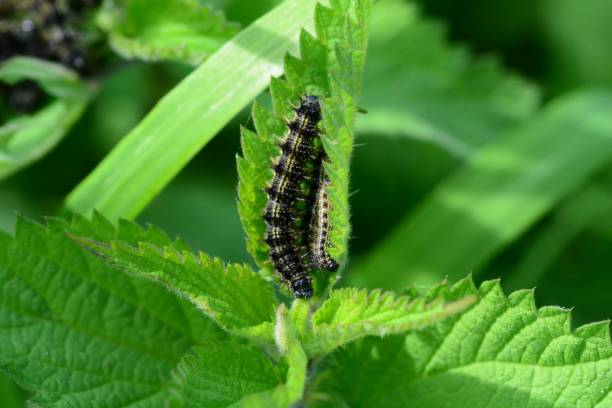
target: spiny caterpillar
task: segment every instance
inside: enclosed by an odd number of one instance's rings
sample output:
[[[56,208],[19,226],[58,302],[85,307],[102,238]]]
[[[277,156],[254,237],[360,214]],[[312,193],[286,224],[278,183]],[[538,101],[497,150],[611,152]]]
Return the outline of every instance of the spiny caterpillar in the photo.
[[[318,188],[326,189],[324,185],[319,186],[319,175],[322,171],[322,153],[313,146],[315,139],[319,137],[318,123],[321,119],[321,107],[318,97],[309,95],[302,98],[299,105],[295,110],[296,117],[287,123],[289,132],[280,145],[281,155],[274,167],[274,177],[270,186],[266,191],[268,195],[268,202],[265,210],[266,232],[265,241],[269,247],[270,256],[276,270],[284,281],[288,283],[295,297],[300,298],[307,298],[313,295],[312,283],[308,273],[309,265],[304,260],[310,258],[310,263],[319,269],[334,270],[330,266],[332,261],[328,256],[323,264],[320,251],[311,251],[311,227],[320,231],[314,235],[324,236],[323,251],[326,245],[328,224],[325,220],[325,233],[320,230],[320,222],[316,221],[315,212],[327,220],[327,210],[324,215],[319,211],[313,211],[313,206],[318,200]],[[322,204],[326,209],[329,204]],[[299,203],[303,208],[299,209]]]
[[[330,207],[327,190],[329,179],[326,177],[323,165],[321,165],[318,185],[315,198],[310,225],[309,255],[313,268],[334,272],[339,268],[339,264],[326,252],[329,245],[329,232],[330,228],[329,219],[329,213]]]

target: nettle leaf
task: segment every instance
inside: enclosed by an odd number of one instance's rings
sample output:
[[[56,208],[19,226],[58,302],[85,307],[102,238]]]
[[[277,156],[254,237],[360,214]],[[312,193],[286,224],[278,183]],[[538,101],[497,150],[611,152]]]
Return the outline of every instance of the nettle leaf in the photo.
[[[123,0],[113,7],[107,7],[106,12],[100,15],[100,24],[107,29],[111,46],[117,53],[126,58],[146,61],[175,60],[197,65],[238,32],[238,25],[227,21],[221,12],[215,11],[195,0]]]
[[[84,235],[72,237],[78,242],[92,252],[108,260],[113,266],[118,267],[131,274],[163,283],[171,291],[189,300],[216,322],[223,328],[235,334],[258,337],[271,338],[274,310],[277,303],[271,286],[247,265],[233,264],[225,265],[219,258],[212,258],[203,253],[194,254],[183,244],[165,245],[158,240],[144,239],[137,242],[129,239],[130,235],[120,232],[133,228],[139,228],[130,222],[124,221],[120,224],[118,237],[111,240],[91,240]]]
[[[273,267],[269,259],[268,249],[263,240],[266,228],[263,216],[267,199],[264,189],[273,178],[272,163],[280,154],[279,142],[286,133],[286,121],[294,116],[292,105],[296,105],[301,97],[308,94],[318,96],[322,102],[323,118],[320,126],[324,132],[322,140],[325,151],[329,159],[325,169],[331,182],[328,188],[330,207],[330,255],[342,263],[346,262],[348,237],[350,233],[348,194],[350,161],[353,145],[353,128],[367,44],[367,33],[371,2],[367,0],[356,0],[343,2],[333,2],[330,8],[318,4],[315,14],[316,38],[306,31],[302,31],[300,42],[301,60],[288,54],[285,60],[285,75],[284,79],[272,78],[270,86],[273,109],[271,113],[256,102],[253,106],[252,115],[256,133],[246,129],[242,130],[242,156],[236,159],[240,179],[239,190],[239,212],[246,232],[248,249],[256,262],[268,275],[272,275]],[[315,279],[315,293],[322,293],[328,281],[334,279],[330,273]]]
[[[475,59],[465,48],[449,45],[443,25],[423,18],[416,5],[400,0],[387,0],[384,7],[374,7],[368,63],[365,71],[363,95],[363,103],[369,114],[358,117],[356,125],[359,133],[411,137],[435,143],[459,157],[468,156],[482,144],[499,136],[505,131],[531,117],[539,105],[539,97],[536,88],[522,79],[509,73],[493,58]]]
[[[570,311],[557,307],[536,308],[532,290],[522,290],[505,297],[498,281],[484,282],[478,290],[468,278],[451,287],[450,297],[457,299],[472,295],[478,295],[479,302],[463,314],[451,317],[423,330],[409,332],[407,336],[395,336],[382,340],[367,340],[352,345],[334,355],[326,372],[321,374],[322,385],[316,393],[325,393],[325,399],[353,407],[367,406],[390,407],[462,407],[487,408],[605,407],[612,405],[612,349],[608,321],[581,326],[573,332],[570,328]]]
[[[177,396],[173,406],[180,407],[226,407],[239,401],[246,396],[262,392],[274,388],[282,381],[272,363],[260,349],[250,346],[232,344],[227,342],[207,342],[194,349],[194,353],[186,356],[178,367],[174,387]]]
[[[303,340],[305,348],[311,356],[320,356],[328,353],[345,344],[365,336],[382,336],[399,333],[429,325],[468,308],[475,300],[475,296],[470,296],[451,303],[444,303],[443,296],[428,302],[427,296],[414,297],[406,296],[398,296],[394,293],[377,290],[370,292],[353,288],[344,288],[333,292],[312,317],[311,329],[306,332]]]
[[[122,407],[128,406],[149,407],[164,406],[170,398],[171,373],[192,347],[207,339],[219,338],[224,335],[191,304],[169,293],[159,285],[119,273],[97,258],[85,252],[66,235],[67,228],[75,234],[85,234],[102,240],[116,233],[112,226],[77,218],[71,224],[58,220],[50,220],[47,228],[22,219],[17,222],[15,238],[0,232],[0,367],[14,380],[33,394],[33,405],[49,407],[89,407],[93,406]],[[151,238],[171,244],[170,240],[153,230],[132,230],[128,233],[134,239]]]
[[[58,144],[72,126],[81,116],[91,97],[92,93],[74,72],[58,64],[29,57],[15,57],[0,64],[0,81],[9,84],[13,85],[26,80],[35,82],[53,99],[32,115],[24,115],[9,119],[6,123],[0,126],[0,179],[7,177],[42,157]]]

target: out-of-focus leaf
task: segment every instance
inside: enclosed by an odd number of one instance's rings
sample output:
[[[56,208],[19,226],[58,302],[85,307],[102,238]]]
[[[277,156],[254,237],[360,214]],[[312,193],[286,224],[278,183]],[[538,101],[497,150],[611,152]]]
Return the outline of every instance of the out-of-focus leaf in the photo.
[[[468,156],[477,146],[495,138],[518,123],[530,117],[537,107],[539,100],[535,87],[524,80],[507,72],[493,59],[474,59],[465,49],[449,45],[442,25],[423,19],[415,5],[401,0],[389,0],[374,9],[368,61],[366,66],[363,90],[363,106],[369,113],[358,117],[357,128],[359,132],[413,137],[436,143],[458,156]]]
[[[67,207],[75,212],[88,213],[96,208],[111,219],[136,216],[150,201],[222,127],[268,85],[270,76],[282,74],[282,59],[287,51],[295,51],[299,32],[302,27],[312,27],[315,0],[290,0],[281,4],[233,38],[162,99],[152,111],[132,132],[127,135],[103,161],[67,198]]]
[[[609,217],[612,212],[612,196],[606,187],[598,184],[593,184],[572,197],[558,210],[553,218],[526,251],[515,270],[504,280],[504,287],[514,290],[536,286],[567,246],[582,232],[595,221]],[[585,280],[585,285],[589,284]]]
[[[540,7],[543,27],[551,44],[556,61],[550,74],[556,82],[556,86],[563,88],[583,84],[612,84],[612,26],[610,22],[612,15],[612,3],[608,0],[544,0]]]
[[[16,117],[4,124],[0,125],[0,179],[5,178],[40,158],[55,147],[81,115],[90,99],[91,93],[75,73],[58,64],[31,58],[17,57],[7,61],[0,65],[0,81],[11,84],[26,80],[34,81],[53,98],[51,102],[33,114]]]
[[[106,12],[99,16],[100,24],[108,29],[111,47],[119,54],[128,59],[138,59],[146,61],[164,60],[168,59],[182,61],[193,64],[198,64],[219,48],[238,32],[238,25],[227,22],[221,12],[215,11],[195,0],[122,0],[114,8],[107,8]]]
[[[459,169],[438,186],[415,211],[408,215],[392,233],[366,257],[356,264],[349,276],[353,283],[377,287],[401,287],[412,282],[431,283],[447,276],[454,278],[478,269],[503,246],[517,237],[568,193],[576,189],[596,171],[609,163],[612,158],[612,92],[605,90],[593,90],[570,95],[552,103],[534,120],[481,149],[465,166]]]
[[[48,61],[27,57],[16,57],[6,61],[0,65],[0,81],[10,84],[14,84],[24,80],[31,80],[35,82],[50,95],[63,99],[82,99],[86,97],[88,91],[85,83],[80,80],[77,74],[62,65]]]

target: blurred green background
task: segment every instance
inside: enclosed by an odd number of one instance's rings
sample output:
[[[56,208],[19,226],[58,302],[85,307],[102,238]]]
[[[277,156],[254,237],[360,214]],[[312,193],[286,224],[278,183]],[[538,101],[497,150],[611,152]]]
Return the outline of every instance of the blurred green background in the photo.
[[[370,252],[421,205],[442,182],[485,147],[529,125],[546,106],[584,89],[612,89],[612,0],[465,0],[421,0],[417,2],[381,0],[375,5],[370,51],[368,55],[361,106],[369,112],[358,119],[351,188],[353,231],[351,262],[345,270],[346,282],[370,286],[378,284],[376,267],[367,266]],[[450,279],[473,272],[477,281],[500,277],[506,290],[536,287],[536,299],[540,305],[554,304],[573,308],[575,324],[612,318],[612,160],[602,159],[580,180],[552,198],[548,206],[518,229],[516,234],[500,241],[490,254],[470,264],[469,250]],[[79,122],[52,152],[33,165],[0,183],[0,228],[11,232],[17,212],[38,220],[57,213],[65,197],[136,123],[192,68],[170,63],[147,64],[133,63],[121,67],[104,79],[101,91]],[[239,152],[239,125],[250,125],[248,111],[242,112],[201,152],[137,219],[142,223],[152,223],[185,240],[195,248],[233,262],[250,262],[237,212],[235,155]],[[218,0],[209,2],[244,27],[274,6],[275,1]],[[401,290],[400,284],[429,284],[411,280],[410,266],[387,272],[402,278],[384,283]],[[435,256],[444,257],[448,248],[436,248],[437,238],[421,243],[436,250]],[[554,143],[562,145],[566,137],[561,126]],[[0,396],[9,401],[12,387],[3,392],[0,380]],[[451,225],[439,235],[453,232]],[[474,244],[486,246],[488,238]],[[503,225],[517,222],[509,217]],[[440,279],[450,274],[442,269]]]

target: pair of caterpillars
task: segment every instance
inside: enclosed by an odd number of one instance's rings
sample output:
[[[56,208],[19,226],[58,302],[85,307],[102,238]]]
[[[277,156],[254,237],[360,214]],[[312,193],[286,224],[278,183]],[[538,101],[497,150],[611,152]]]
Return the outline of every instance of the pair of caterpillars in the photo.
[[[289,285],[294,296],[300,298],[307,298],[313,295],[312,283],[308,271],[314,269],[333,271],[338,270],[338,263],[330,257],[327,252],[329,233],[329,203],[327,195],[328,180],[326,176],[323,164],[325,156],[321,143],[316,140],[321,136],[317,125],[321,119],[321,106],[318,97],[309,95],[301,98],[299,106],[295,108],[295,118],[287,123],[289,132],[280,144],[281,155],[274,167],[274,177],[270,185],[266,190],[268,197],[264,218],[266,222],[266,235],[265,240],[268,245],[271,259],[282,280]]]

